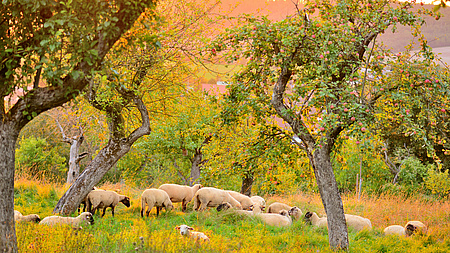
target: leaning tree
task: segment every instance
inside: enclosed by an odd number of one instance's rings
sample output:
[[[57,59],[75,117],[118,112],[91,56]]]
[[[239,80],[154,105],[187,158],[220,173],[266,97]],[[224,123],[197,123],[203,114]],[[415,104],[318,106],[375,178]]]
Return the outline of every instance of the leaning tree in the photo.
[[[244,58],[248,61],[234,78],[229,90],[229,117],[233,117],[245,108],[249,108],[255,112],[253,117],[258,117],[262,111],[280,118],[290,125],[292,132],[301,140],[297,144],[305,150],[313,169],[328,221],[329,241],[332,248],[348,249],[349,244],[342,200],[336,182],[330,157],[338,137],[345,131],[353,130],[355,134],[363,135],[368,132],[377,100],[406,87],[402,82],[394,84],[387,82],[389,76],[386,66],[387,60],[396,60],[395,56],[376,42],[379,35],[398,25],[411,26],[413,34],[421,41],[423,50],[427,48],[426,40],[421,37],[419,28],[423,20],[409,2],[399,3],[395,1],[352,0],[333,1],[315,0],[306,2],[303,10],[297,5],[298,13],[279,22],[273,22],[264,17],[245,16],[240,19],[238,25],[218,37],[212,44],[210,50],[211,54],[216,55],[224,53],[231,62]],[[413,81],[419,82],[427,77],[417,73]],[[404,96],[407,100],[407,93],[397,93]]]
[[[30,1],[4,0],[0,6],[0,76],[0,94],[4,102],[0,106],[0,193],[2,197],[0,201],[0,251],[17,252],[17,244],[13,214],[14,204],[14,169],[15,146],[20,130],[35,117],[45,111],[61,105],[77,96],[90,82],[91,78],[103,63],[103,59],[116,41],[127,31],[146,8],[153,8],[156,1],[88,1],[78,0],[62,2],[50,0]]]

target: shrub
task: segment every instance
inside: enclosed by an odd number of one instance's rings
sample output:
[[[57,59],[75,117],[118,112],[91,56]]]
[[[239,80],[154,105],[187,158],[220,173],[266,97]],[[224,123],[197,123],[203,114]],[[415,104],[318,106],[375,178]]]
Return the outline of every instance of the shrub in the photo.
[[[433,167],[429,167],[427,172],[428,176],[425,179],[425,184],[427,189],[433,194],[437,195],[441,197],[445,197],[449,195],[450,191],[450,183],[449,170],[445,170],[444,172],[436,171]]]

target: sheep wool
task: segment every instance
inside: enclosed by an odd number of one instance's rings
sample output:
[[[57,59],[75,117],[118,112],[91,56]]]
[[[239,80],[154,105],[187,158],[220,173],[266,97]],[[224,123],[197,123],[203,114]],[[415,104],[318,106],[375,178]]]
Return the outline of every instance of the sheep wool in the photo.
[[[241,204],[243,210],[252,210],[252,207],[254,203],[251,199],[251,198],[245,195],[235,191],[227,190],[225,191],[228,193]]]
[[[39,224],[54,226],[57,225],[66,225],[70,226],[75,229],[81,229],[83,225],[84,226],[95,224],[94,223],[93,215],[89,212],[83,212],[77,217],[71,217],[51,216],[45,217]]]
[[[284,210],[288,211],[292,209],[292,207],[286,204],[277,202],[274,202],[268,206],[267,212],[270,213],[278,213],[282,210]]]
[[[255,216],[260,217],[263,222],[268,225],[272,226],[283,227],[292,225],[292,220],[290,216],[289,215],[288,211],[285,210],[281,210],[279,214],[271,213],[260,213]]]
[[[166,211],[166,212],[171,210],[173,209],[173,205],[167,192],[163,190],[159,189],[152,188],[150,189],[146,189],[141,195],[141,217],[143,217],[145,212],[147,217],[148,217],[150,212],[153,207],[156,207],[157,215],[158,217],[160,210],[164,207]]]
[[[23,215],[19,212],[20,211],[14,210],[14,218],[16,222],[32,222],[39,223],[41,220],[39,216],[40,215],[35,214]]]
[[[231,204],[233,208],[242,209],[241,204],[228,193],[224,190],[218,189],[211,187],[205,187],[198,190],[194,197],[194,210],[198,211],[202,211],[209,207],[216,207],[222,204],[227,202]]]
[[[250,198],[254,204],[257,203],[264,209],[266,205],[266,203],[264,199],[265,198],[263,198],[259,196],[253,195],[255,196],[251,196]]]
[[[182,202],[182,211],[185,212],[187,208],[187,203],[189,203],[192,199],[196,192],[203,187],[201,184],[196,184],[191,187],[189,186],[174,184],[164,184],[159,187],[160,190],[163,190],[168,193],[169,196],[172,203]]]

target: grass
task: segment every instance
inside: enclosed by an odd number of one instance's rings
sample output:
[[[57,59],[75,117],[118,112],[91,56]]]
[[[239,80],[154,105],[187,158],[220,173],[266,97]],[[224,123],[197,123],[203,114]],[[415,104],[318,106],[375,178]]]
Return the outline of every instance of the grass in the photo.
[[[16,225],[19,252],[230,252],[332,252],[329,248],[326,229],[317,229],[298,221],[288,228],[268,227],[256,218],[241,217],[231,212],[218,212],[213,209],[202,213],[194,212],[181,213],[181,205],[175,204],[175,210],[167,213],[164,210],[158,218],[153,209],[149,218],[141,218],[139,199],[142,190],[119,184],[106,184],[101,186],[102,189],[119,189],[121,193],[130,196],[132,203],[130,209],[120,204],[116,209],[116,215],[114,219],[108,209],[103,219],[96,213],[94,225],[79,231],[75,231],[67,227],[49,227],[36,224],[21,223]],[[346,212],[363,216],[371,220],[374,227],[373,231],[349,232],[350,248],[349,252],[450,252],[450,201],[424,200],[419,197],[406,199],[398,196],[363,197],[359,201],[355,196],[347,195],[342,197]],[[25,214],[36,213],[43,217],[50,215],[59,198],[68,187],[18,178],[15,183],[15,209]],[[320,215],[324,213],[320,198],[317,194],[296,193],[291,195],[266,197],[268,204],[277,201],[300,207],[303,212],[314,211]],[[382,231],[386,226],[394,224],[404,225],[408,220],[420,220],[429,226],[429,233],[425,236],[417,236],[409,238],[402,238],[395,236],[383,236]],[[173,227],[181,224],[187,224],[208,235],[211,240],[209,244],[200,245],[180,236]]]

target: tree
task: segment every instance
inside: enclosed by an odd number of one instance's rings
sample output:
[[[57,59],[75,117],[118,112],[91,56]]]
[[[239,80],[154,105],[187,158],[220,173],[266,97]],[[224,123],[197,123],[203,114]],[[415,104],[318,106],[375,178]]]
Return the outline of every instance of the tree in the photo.
[[[382,59],[393,55],[375,43],[377,36],[385,31],[389,26],[404,25],[410,26],[426,48],[426,41],[419,36],[422,19],[410,9],[414,6],[410,3],[399,3],[395,6],[389,1],[326,1],[319,0],[306,2],[305,9],[299,10],[297,14],[279,22],[272,22],[266,18],[244,17],[238,26],[231,29],[212,43],[211,53],[215,55],[224,50],[230,62],[244,57],[249,61],[240,73],[236,75],[229,91],[229,99],[239,111],[244,107],[251,108],[257,117],[261,111],[280,117],[289,124],[294,134],[300,139],[299,146],[306,151],[315,175],[318,187],[327,216],[330,246],[335,249],[348,249],[349,245],[343,206],[336,182],[330,157],[337,139],[344,130],[353,129],[353,134],[362,136],[368,132],[368,124],[373,118],[373,106],[384,94],[385,87],[380,88],[378,78],[386,78]],[[388,91],[400,89],[400,85],[391,87]]]
[[[13,214],[14,204],[13,196],[14,178],[14,162],[15,146],[20,130],[35,117],[45,111],[63,104],[79,94],[89,83],[92,76],[102,64],[103,59],[115,42],[131,27],[134,22],[146,8],[154,6],[155,1],[97,1],[91,2],[83,1],[57,2],[50,0],[25,2],[12,0],[3,2],[0,6],[0,47],[4,50],[0,51],[0,94],[4,102],[0,106],[0,179],[0,192],[3,196],[0,201],[0,251],[17,252],[17,244]]]

